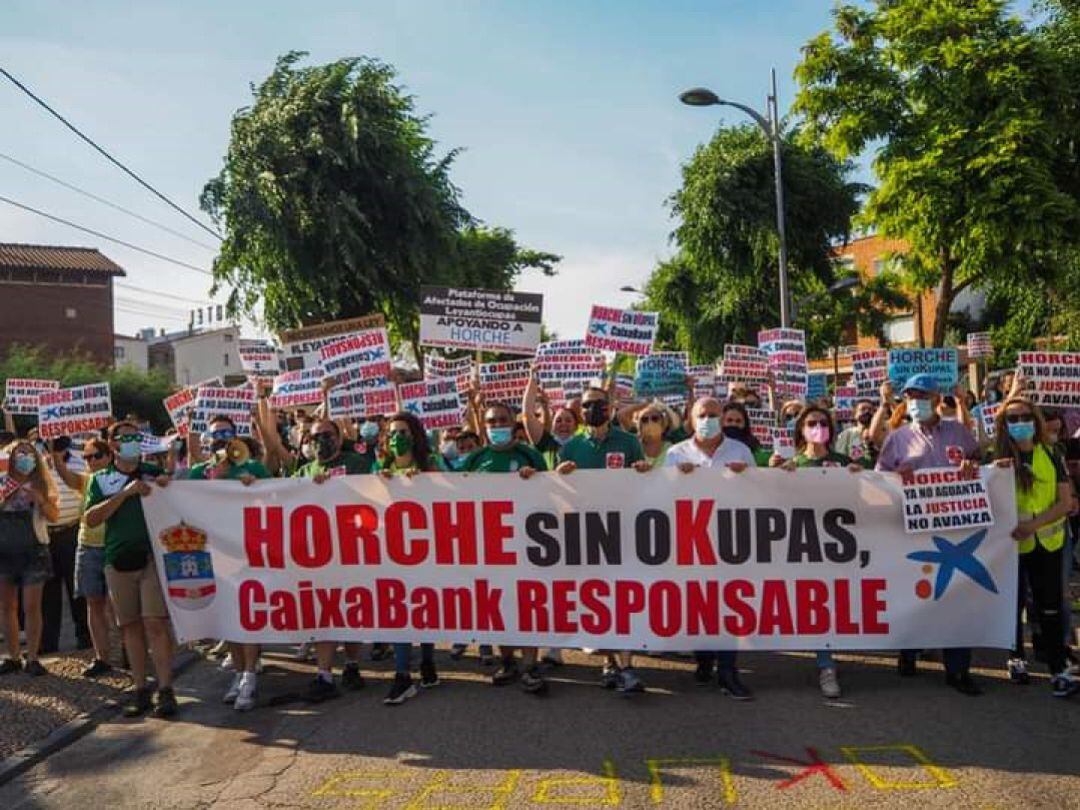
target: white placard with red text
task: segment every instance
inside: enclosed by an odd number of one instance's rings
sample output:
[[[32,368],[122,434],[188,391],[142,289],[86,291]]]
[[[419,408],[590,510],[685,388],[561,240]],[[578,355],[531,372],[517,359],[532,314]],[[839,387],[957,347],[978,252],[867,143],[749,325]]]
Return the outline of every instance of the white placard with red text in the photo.
[[[320,368],[307,368],[282,373],[274,378],[271,393],[269,400],[271,407],[278,409],[287,409],[317,404],[322,401],[322,387],[323,373]]]
[[[659,322],[659,313],[617,309],[609,307],[594,305],[591,311],[585,342],[587,347],[629,355],[642,356],[651,354]]]
[[[989,494],[979,469],[975,467],[969,471],[955,467],[923,469],[902,474],[904,529],[909,534],[936,533],[962,529],[970,530],[994,525]]]
[[[39,398],[42,392],[57,390],[60,385],[59,381],[53,380],[18,378],[7,378],[5,386],[4,410],[11,414],[30,415],[38,415]]]
[[[1018,353],[1018,370],[1027,380],[1027,388],[1025,392],[1035,403],[1043,406],[1064,407],[1080,407],[1080,353],[1038,351]]]
[[[195,400],[189,416],[189,430],[198,433],[208,432],[210,420],[217,416],[227,416],[234,422],[238,436],[251,435],[252,412],[256,401],[256,393],[249,384],[236,387],[204,386],[197,388]]]
[[[398,385],[402,409],[416,416],[427,430],[440,429],[462,425],[464,414],[456,383],[450,379],[442,380],[426,380]]]
[[[38,428],[41,438],[50,439],[65,435],[69,436],[96,431],[108,424],[112,413],[109,383],[103,382],[93,384],[41,392],[39,396],[38,417]]]
[[[320,364],[325,378],[333,381],[334,385],[344,385],[361,380],[391,376],[390,346],[388,334],[385,328],[373,328],[354,333],[320,348]]]
[[[188,386],[166,397],[162,402],[173,424],[180,435],[185,436],[189,433],[189,416],[195,400],[197,387]]]

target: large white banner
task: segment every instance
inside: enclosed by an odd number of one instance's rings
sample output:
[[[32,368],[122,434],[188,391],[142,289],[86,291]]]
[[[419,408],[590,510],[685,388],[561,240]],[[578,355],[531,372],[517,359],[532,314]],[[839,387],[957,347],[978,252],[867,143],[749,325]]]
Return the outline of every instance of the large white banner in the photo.
[[[647,650],[736,649],[758,650],[879,649],[963,646],[1009,647],[1015,631],[1017,553],[1009,532],[1016,524],[1012,470],[985,468],[984,474],[997,523],[989,527],[913,535],[905,534],[899,476],[840,469],[752,470],[701,469],[689,475],[673,470],[540,473],[525,481],[516,475],[425,474],[388,480],[372,475],[338,477],[321,484],[303,480],[174,482],[144,498],[144,508],[176,632],[181,641],[206,637],[265,643],[310,640],[450,641]]]

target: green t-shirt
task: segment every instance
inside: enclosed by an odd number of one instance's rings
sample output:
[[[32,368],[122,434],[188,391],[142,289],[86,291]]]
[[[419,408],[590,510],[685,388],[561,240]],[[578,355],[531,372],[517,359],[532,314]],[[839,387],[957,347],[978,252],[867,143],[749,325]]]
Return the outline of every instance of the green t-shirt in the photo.
[[[326,462],[316,459],[310,461],[302,466],[294,473],[294,477],[313,478],[318,475],[324,475],[328,476],[366,474],[372,472],[373,467],[369,456],[350,451],[343,451],[333,460]]]
[[[548,468],[543,456],[532,446],[518,442],[503,448],[496,448],[489,445],[478,449],[467,457],[461,469],[462,472],[504,473],[517,471],[524,467],[530,467],[538,471],[546,471]]]
[[[546,465],[546,469],[553,470],[557,465],[559,452],[562,447],[550,432],[544,432],[539,441],[535,444],[535,448],[542,456]]]
[[[389,471],[392,475],[405,475],[411,472],[419,472],[420,468],[415,462],[408,466],[403,467],[399,466],[394,466],[391,460],[388,458],[376,462],[372,471],[377,472]],[[429,456],[427,472],[444,472],[448,470],[440,454],[436,453]]]
[[[610,428],[602,441],[587,434],[574,436],[562,449],[560,455],[560,461],[573,461],[579,469],[628,468],[635,462],[645,459],[639,440],[634,436],[617,428]]]
[[[684,425],[680,425],[679,427],[671,429],[666,433],[664,438],[672,444],[676,444],[689,438],[690,438],[690,434],[686,429]]]
[[[237,480],[245,475],[250,475],[255,478],[260,479],[270,478],[271,474],[261,462],[250,459],[242,464],[229,464],[223,476],[219,476],[219,480]],[[197,464],[189,469],[187,479],[192,480],[212,480],[213,476],[209,474],[217,465],[217,461],[208,461]]]
[[[141,569],[146,565],[151,553],[151,545],[140,497],[127,498],[105,523],[105,563],[121,571],[132,571]],[[156,465],[141,462],[137,469],[128,474],[119,470],[112,464],[94,475],[87,490],[84,511],[105,501],[122,490],[130,481],[138,479],[154,479],[164,474],[164,470]]]
[[[851,458],[833,451],[829,451],[826,455],[819,458],[811,458],[799,452],[794,458],[795,463],[797,467],[846,467],[852,463]]]
[[[768,467],[772,455],[772,451],[771,449],[759,446],[757,450],[752,451],[756,466],[761,467]]]

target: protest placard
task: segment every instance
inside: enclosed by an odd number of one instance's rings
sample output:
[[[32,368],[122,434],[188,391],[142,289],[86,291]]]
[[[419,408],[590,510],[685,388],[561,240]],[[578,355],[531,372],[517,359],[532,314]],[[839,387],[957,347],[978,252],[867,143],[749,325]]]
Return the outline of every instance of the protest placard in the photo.
[[[5,472],[0,475],[0,505],[23,486],[21,482],[9,475]]]
[[[391,376],[390,344],[386,328],[375,328],[350,334],[337,341],[323,346],[320,350],[320,363],[324,378],[331,381],[334,386],[340,386],[361,380]]]
[[[836,421],[840,423],[853,421],[854,417],[854,404],[857,397],[857,392],[855,386],[843,386],[834,390],[834,409],[833,414]]]
[[[934,377],[942,393],[951,392],[956,386],[958,379],[958,351],[954,348],[931,348],[925,349],[903,348],[888,350],[888,377],[900,394],[899,388],[903,386],[907,379],[916,374],[928,374]]]
[[[782,400],[794,399],[805,400],[807,396],[807,362],[804,331],[796,329],[776,328],[758,332],[758,344],[768,358],[768,364],[773,376],[776,394]]]
[[[709,363],[687,366],[686,372],[693,382],[693,396],[695,400],[706,396],[713,397],[717,395],[716,388],[717,384],[715,367]]]
[[[770,432],[771,436],[771,445],[774,453],[785,460],[793,459],[795,455],[795,441],[789,430],[785,427],[773,427]]]
[[[774,409],[764,408],[757,409],[751,408],[746,408],[747,414],[750,420],[750,430],[759,443],[766,448],[772,447],[772,429],[777,426],[777,413]]]
[[[1026,394],[1036,403],[1043,406],[1074,407],[1080,406],[1080,353],[1035,351],[1033,352],[1020,352],[1018,356],[1018,370],[1027,380]]]
[[[166,454],[169,449],[169,442],[165,437],[144,433],[141,439],[140,445],[143,456],[149,456],[162,454]]]
[[[626,310],[594,305],[591,311],[585,342],[588,347],[629,355],[642,356],[650,354],[655,340],[659,319],[658,313]]]
[[[632,375],[621,373],[615,375],[614,396],[619,403],[626,403],[633,399],[634,393],[633,389],[634,379]]]
[[[5,386],[4,410],[9,414],[30,415],[37,416],[40,394],[45,391],[57,390],[60,385],[59,381],[51,380],[20,378],[7,378]]]
[[[587,345],[584,339],[563,340],[547,341],[539,344],[536,351],[537,358],[553,355],[598,355],[601,351]]]
[[[425,346],[457,348],[513,354],[533,355],[541,338],[542,308],[543,296],[535,293],[478,289],[464,289],[435,286],[422,286],[420,306],[420,345]]]
[[[497,401],[506,403],[516,408],[522,399],[531,373],[532,360],[522,360],[505,362],[480,364],[478,369],[480,389],[488,401]]]
[[[370,329],[385,327],[385,318],[381,313],[324,323],[279,332],[279,339],[283,348],[285,371],[316,368],[320,366],[322,347],[340,340],[350,334]]]
[[[281,359],[276,347],[267,341],[242,339],[238,342],[238,352],[242,367],[249,375],[261,379],[272,378],[281,372]]]
[[[993,439],[996,435],[996,425],[995,421],[997,414],[1001,407],[1001,403],[983,403],[975,409],[979,418],[984,436],[988,439]]]
[[[861,395],[872,395],[878,391],[881,385],[888,377],[888,351],[881,349],[870,349],[856,352],[852,354],[852,382],[854,386]]]
[[[967,336],[967,351],[969,359],[983,359],[992,357],[994,353],[992,341],[991,332],[981,332],[969,333]]]
[[[322,402],[322,388],[323,372],[319,367],[284,372],[274,378],[269,402],[271,407],[278,410],[284,410],[311,405],[316,405]]]
[[[194,404],[197,388],[193,386],[187,386],[174,393],[161,401],[170,419],[180,435],[185,436],[189,433],[189,419],[190,411]]]
[[[426,380],[398,385],[402,410],[415,415],[427,430],[441,429],[461,425],[465,415],[455,382],[450,379]]]
[[[197,388],[194,404],[189,417],[190,430],[197,433],[206,433],[209,429],[209,421],[219,415],[227,416],[235,423],[237,435],[246,436],[251,434],[252,411],[256,401],[256,391],[248,384],[236,387],[204,386]]]
[[[768,357],[759,347],[729,344],[725,346],[723,359],[718,378],[729,384],[739,384],[758,385],[766,383],[770,377]]]
[[[673,352],[651,354],[637,359],[635,364],[634,395],[639,398],[663,397],[669,394],[685,398],[687,386],[686,382],[688,361],[687,353]]]
[[[39,396],[38,413],[38,430],[41,438],[50,439],[65,435],[70,436],[95,431],[107,425],[111,417],[111,400],[109,384],[104,382],[74,387],[42,391]]]
[[[828,394],[828,373],[811,373],[807,375],[807,385],[806,398],[807,402],[814,402],[825,398]]]
[[[994,525],[989,494],[979,469],[964,470],[956,466],[908,471],[902,475],[904,528],[908,534],[918,534],[984,527]]]
[[[348,385],[330,389],[327,399],[329,415],[332,419],[364,418],[392,414],[398,410],[397,389],[384,376],[355,381]]]

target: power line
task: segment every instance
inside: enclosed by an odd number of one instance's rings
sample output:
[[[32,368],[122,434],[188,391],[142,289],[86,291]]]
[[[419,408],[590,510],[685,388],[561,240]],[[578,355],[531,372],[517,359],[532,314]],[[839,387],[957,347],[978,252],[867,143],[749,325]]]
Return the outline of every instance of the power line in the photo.
[[[119,303],[131,306],[139,306],[147,309],[164,311],[189,315],[189,310],[174,306],[164,305],[154,302],[149,302],[135,298],[131,298],[122,296],[116,296],[114,300]]]
[[[104,205],[119,211],[191,243],[211,251],[216,251],[215,247],[199,241],[171,228],[92,193],[71,184],[42,170],[36,168],[4,153],[0,153],[0,158],[20,167],[27,171],[44,178]]]
[[[169,298],[184,302],[201,306],[206,306],[209,302],[205,299],[196,299],[158,291],[119,282],[114,282],[114,286],[125,289]]]
[[[137,174],[122,163],[81,131],[5,69],[0,66],[0,72],[27,95],[103,156],[160,199],[200,228],[219,239],[222,239],[222,235],[205,225],[144,180]]]
[[[133,244],[80,225],[0,195],[0,201],[76,229],[154,257],[208,276],[213,276],[210,272],[198,267]]]

